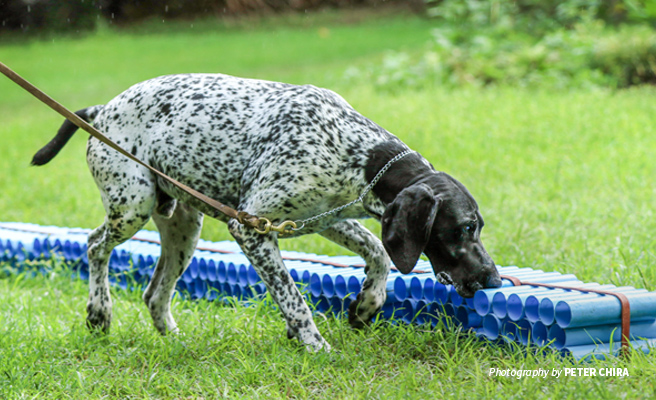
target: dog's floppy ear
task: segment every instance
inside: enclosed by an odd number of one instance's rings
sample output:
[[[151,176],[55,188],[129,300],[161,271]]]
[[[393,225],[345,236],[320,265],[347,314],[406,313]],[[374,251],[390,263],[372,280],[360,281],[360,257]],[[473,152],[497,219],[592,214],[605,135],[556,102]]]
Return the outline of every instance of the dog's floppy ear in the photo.
[[[404,274],[409,273],[415,266],[428,241],[436,214],[442,199],[435,196],[430,187],[424,184],[417,184],[406,188],[397,195],[393,202],[389,204],[382,217],[382,242],[388,254],[397,268]]]

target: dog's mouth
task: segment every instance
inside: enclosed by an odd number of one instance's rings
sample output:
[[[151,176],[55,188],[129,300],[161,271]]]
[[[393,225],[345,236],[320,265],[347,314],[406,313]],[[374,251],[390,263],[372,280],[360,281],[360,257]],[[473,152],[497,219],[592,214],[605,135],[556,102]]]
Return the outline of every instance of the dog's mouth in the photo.
[[[464,298],[469,298],[473,297],[476,291],[483,289],[483,285],[476,281],[472,282],[462,283],[464,282],[455,282],[447,272],[441,272],[436,275],[436,279],[441,283],[445,285],[452,285],[457,293]]]
[[[496,265],[479,242],[471,251],[465,252],[463,247],[458,247],[456,251],[443,251],[438,245],[424,250],[431,263],[437,281],[445,285],[451,285],[458,295],[464,298],[472,298],[476,292],[485,288],[493,288],[500,287],[502,284]]]
[[[436,279],[441,283],[444,285],[453,285],[453,281],[448,273],[444,272],[440,272],[436,274]]]
[[[474,282],[468,285],[464,284],[454,283],[454,288],[459,295],[464,298],[472,298],[477,291],[483,289],[483,287],[479,282]]]

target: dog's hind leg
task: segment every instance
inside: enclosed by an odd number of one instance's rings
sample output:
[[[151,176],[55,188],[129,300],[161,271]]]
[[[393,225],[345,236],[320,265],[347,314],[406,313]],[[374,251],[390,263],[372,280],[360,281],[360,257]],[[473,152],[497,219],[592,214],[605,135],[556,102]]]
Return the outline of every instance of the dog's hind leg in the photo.
[[[103,192],[103,198],[107,214],[104,223],[93,231],[88,238],[89,286],[89,299],[87,305],[87,326],[92,330],[108,331],[111,323],[112,311],[112,302],[110,294],[108,276],[108,266],[109,258],[114,247],[129,239],[139,230],[143,227],[150,217],[154,203],[154,196],[143,195],[135,196],[135,200],[128,205],[123,196],[115,197]]]
[[[181,202],[177,202],[170,216],[166,213],[163,215],[157,212],[153,213],[153,219],[159,231],[161,239],[161,255],[149,284],[143,296],[157,330],[164,335],[168,332],[176,333],[178,329],[170,310],[171,300],[177,281],[187,267],[193,254],[200,235],[203,218],[203,214],[195,209]]]
[[[268,292],[279,307],[287,323],[287,338],[295,338],[305,345],[307,350],[316,351],[323,349],[329,351],[331,347],[320,334],[313,320],[310,310],[284,264],[279,250],[276,233],[262,235],[232,219],[228,223],[229,230],[240,246],[242,250],[264,283]]]
[[[356,220],[345,220],[320,233],[324,237],[352,251],[364,258],[366,262],[366,278],[356,300],[349,306],[349,323],[355,328],[361,328],[368,323],[371,319],[382,307],[386,298],[386,282],[390,267],[390,259],[383,246],[381,241]]]

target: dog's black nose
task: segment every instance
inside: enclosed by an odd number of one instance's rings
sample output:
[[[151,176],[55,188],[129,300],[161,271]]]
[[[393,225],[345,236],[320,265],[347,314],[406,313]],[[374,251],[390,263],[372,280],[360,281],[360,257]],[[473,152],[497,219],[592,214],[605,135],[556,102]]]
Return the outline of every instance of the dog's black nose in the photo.
[[[488,288],[498,288],[502,286],[502,282],[499,276],[497,275],[490,275],[487,280],[485,287]]]

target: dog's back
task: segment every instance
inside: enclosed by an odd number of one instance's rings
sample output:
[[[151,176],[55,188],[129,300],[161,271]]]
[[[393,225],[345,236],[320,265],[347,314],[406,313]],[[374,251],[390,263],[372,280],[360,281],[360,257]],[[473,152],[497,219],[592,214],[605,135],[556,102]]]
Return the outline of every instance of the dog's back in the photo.
[[[248,197],[255,186],[259,194],[277,198],[281,191],[295,192],[297,201],[315,201],[302,198],[302,191],[308,189],[298,178],[299,174],[314,175],[311,188],[333,197],[353,196],[348,187],[355,181],[362,181],[361,169],[366,161],[368,150],[391,135],[355,111],[347,102],[334,92],[308,85],[301,86],[213,74],[186,74],[159,77],[135,85],[109,102],[96,118],[95,126],[124,148],[161,171],[218,200],[234,207],[239,206],[240,198]],[[122,157],[94,139],[89,139],[88,160],[95,177],[117,164]],[[159,186],[173,197],[188,200],[185,195],[164,182],[158,182]],[[342,182],[341,189],[334,186],[336,180]],[[354,167],[345,170],[345,165]]]

